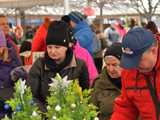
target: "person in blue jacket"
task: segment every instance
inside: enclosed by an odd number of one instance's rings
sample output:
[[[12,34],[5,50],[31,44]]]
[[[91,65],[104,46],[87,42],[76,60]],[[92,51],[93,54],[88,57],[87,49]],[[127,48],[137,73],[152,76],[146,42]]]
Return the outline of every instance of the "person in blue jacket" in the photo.
[[[88,50],[89,53],[93,56],[94,49],[93,46],[93,42],[95,38],[95,37],[94,33],[95,34],[91,29],[84,16],[80,13],[76,11],[72,12],[62,18],[65,22],[68,22],[73,32],[74,36],[79,42],[81,47],[82,47]]]

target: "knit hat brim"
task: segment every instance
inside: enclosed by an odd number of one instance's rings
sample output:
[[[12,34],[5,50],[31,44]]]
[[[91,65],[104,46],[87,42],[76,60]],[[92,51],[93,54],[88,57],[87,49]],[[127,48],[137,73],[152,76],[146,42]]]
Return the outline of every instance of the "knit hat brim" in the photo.
[[[109,56],[113,56],[119,59],[120,61],[122,54],[122,44],[120,43],[113,43],[106,51],[104,55],[104,57]]]
[[[69,28],[67,24],[68,23],[66,23],[62,21],[54,21],[52,22],[51,22],[50,26],[49,26],[47,35],[46,40],[46,45],[58,45],[68,47],[69,45],[69,31],[68,33]]]

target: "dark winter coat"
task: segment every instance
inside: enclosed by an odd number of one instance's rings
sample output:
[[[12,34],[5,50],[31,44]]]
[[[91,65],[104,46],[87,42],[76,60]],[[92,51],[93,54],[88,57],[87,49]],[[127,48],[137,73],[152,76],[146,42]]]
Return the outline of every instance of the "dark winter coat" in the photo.
[[[54,78],[55,73],[54,73],[45,65],[44,58],[39,58],[33,65],[29,73],[29,83],[31,87],[33,96],[36,101],[37,103],[38,101],[41,110],[45,112],[46,110],[45,106],[46,102],[46,98],[49,94],[48,90],[49,88],[48,84],[52,83],[51,82],[51,78]],[[68,80],[78,79],[79,81],[80,86],[84,89],[89,87],[88,80],[89,80],[88,73],[85,63],[81,60],[79,59],[75,59],[74,56],[69,66],[66,67],[59,72],[60,76],[63,77],[67,75],[68,76]]]
[[[99,77],[95,80],[94,89],[92,95],[92,100],[95,105],[99,108],[100,112],[99,116],[100,120],[108,120],[108,119],[112,113],[113,109],[113,102],[116,97],[120,95],[120,90],[111,80],[111,78],[109,78],[107,73],[107,71],[105,67],[102,71],[102,72]]]

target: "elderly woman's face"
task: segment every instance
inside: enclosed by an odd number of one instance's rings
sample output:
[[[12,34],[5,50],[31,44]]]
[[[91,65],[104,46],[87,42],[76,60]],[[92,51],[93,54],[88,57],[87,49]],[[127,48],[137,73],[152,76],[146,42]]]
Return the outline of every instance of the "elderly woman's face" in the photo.
[[[120,60],[113,56],[106,56],[105,59],[106,68],[107,72],[111,78],[117,78],[121,76],[121,70],[122,70],[120,66]]]
[[[49,57],[56,61],[57,64],[61,63],[61,61],[62,63],[65,58],[66,56],[67,47],[56,45],[47,45],[47,50]]]

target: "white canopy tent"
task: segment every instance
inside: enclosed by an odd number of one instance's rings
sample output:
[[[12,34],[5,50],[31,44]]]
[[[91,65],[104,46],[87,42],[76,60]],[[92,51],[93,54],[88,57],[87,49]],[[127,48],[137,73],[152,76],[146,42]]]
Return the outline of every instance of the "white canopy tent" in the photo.
[[[29,8],[39,5],[39,6],[44,5],[44,6],[47,5],[64,4],[63,3],[64,0],[0,0],[0,8]]]
[[[8,15],[13,14],[13,15],[18,13],[21,9],[21,11],[25,11],[25,14],[34,15],[59,15],[66,14],[72,10],[78,10],[78,11],[82,8],[86,6],[87,3],[86,0],[79,0],[81,1],[75,0],[0,0],[0,13],[3,13]]]
[[[47,15],[57,15],[57,14],[61,15],[66,13],[65,10],[67,11],[76,10],[80,11],[85,7],[88,5],[87,0],[0,0],[0,11],[1,13],[5,11],[6,14],[14,14],[14,10],[17,9],[25,10],[25,13],[27,14],[40,15],[38,14]],[[133,6],[127,5],[123,3],[128,0],[124,0],[122,3],[122,0],[118,0],[114,3],[116,3],[116,5],[107,4],[104,6],[103,13],[105,15],[120,15],[137,14],[137,12],[134,8],[133,10]],[[96,4],[91,6],[94,7],[97,16],[98,15],[100,14],[100,11]],[[156,13],[160,13],[160,9],[157,9]]]
[[[83,8],[88,6],[87,0],[0,0],[0,14],[4,13],[10,16],[11,15],[15,15],[19,17],[20,16],[20,12],[22,13],[21,15],[58,15],[62,15],[66,14],[70,11],[80,11],[80,13],[83,9]],[[130,15],[138,15],[137,11],[131,6],[124,3],[126,2],[122,2],[122,0],[117,0],[116,3],[117,4],[113,6],[112,4],[105,4],[104,8],[103,9],[103,15],[106,16],[121,15],[125,16]],[[92,4],[91,7],[95,9],[95,15],[100,15],[100,9],[94,4]],[[156,14],[158,14],[160,13],[160,9],[158,8],[156,12]],[[128,0],[123,0],[125,1],[127,1]],[[23,13],[24,11],[24,14]]]
[[[40,15],[38,14],[47,15],[57,15],[57,14],[61,15],[66,13],[66,11],[76,10],[80,11],[85,7],[87,6],[87,0],[0,0],[0,13],[13,14],[15,14],[15,9],[25,10],[25,14]],[[114,8],[112,5],[106,4],[104,8],[104,15],[108,15],[123,14],[134,14],[138,13],[132,8],[129,8],[124,5],[122,4],[124,3],[117,3],[117,4]],[[99,15],[100,13],[100,12],[99,8],[95,5],[96,6],[93,6],[96,12],[96,15]]]

